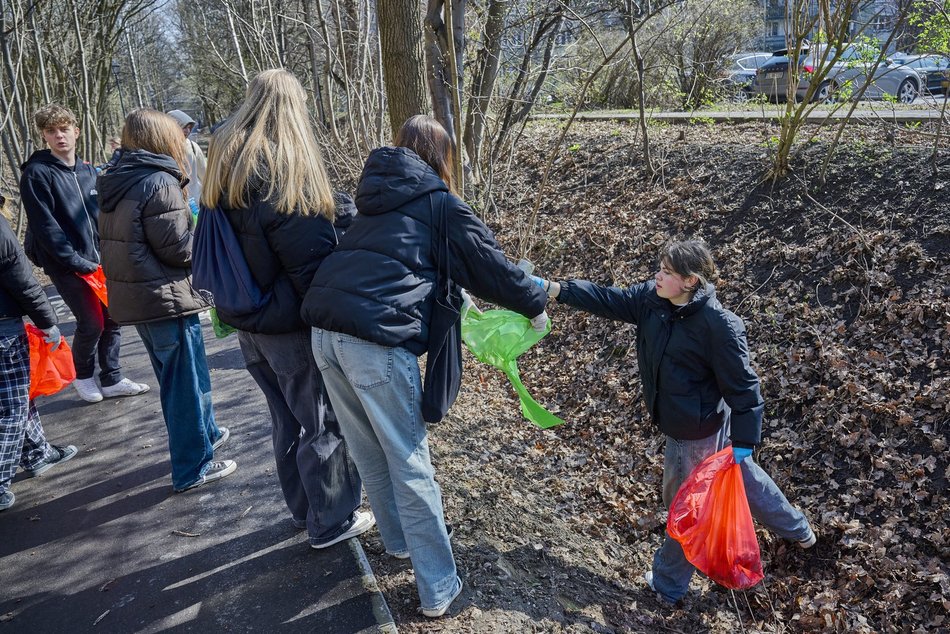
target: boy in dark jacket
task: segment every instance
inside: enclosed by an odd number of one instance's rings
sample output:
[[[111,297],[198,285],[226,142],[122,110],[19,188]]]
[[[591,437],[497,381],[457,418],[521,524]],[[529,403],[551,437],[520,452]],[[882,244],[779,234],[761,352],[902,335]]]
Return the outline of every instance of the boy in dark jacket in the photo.
[[[69,460],[78,452],[73,445],[61,447],[51,445],[47,442],[34,402],[29,399],[30,377],[29,345],[22,318],[26,314],[44,333],[46,342],[58,345],[61,339],[55,315],[41,287],[33,275],[31,267],[6,219],[0,214],[0,512],[14,505],[15,497],[9,486],[19,464],[24,469],[26,477],[38,476],[59,463]],[[6,201],[0,195],[0,210]]]
[[[580,279],[561,283],[534,277],[536,283],[557,301],[609,319],[636,324],[639,372],[646,404],[652,420],[666,439],[662,500],[668,509],[685,478],[706,458],[731,443],[734,460],[740,466],[752,516],[784,538],[797,542],[804,549],[816,544],[816,535],[802,511],[792,506],[774,482],[751,458],[754,447],[760,444],[764,404],[759,387],[759,379],[751,367],[745,329],[741,319],[718,302],[713,284],[719,273],[707,246],[699,241],[670,242],[661,252],[659,269],[652,280],[626,288],[604,287]],[[674,604],[686,595],[694,570],[678,542],[668,536],[654,557],[653,567],[644,576],[649,587],[665,600]]]
[[[111,318],[107,309],[80,275],[97,271],[99,263],[98,207],[96,185],[97,172],[93,166],[76,158],[76,144],[79,134],[75,115],[67,108],[53,104],[39,109],[34,115],[34,122],[50,149],[35,151],[22,167],[20,190],[28,220],[25,247],[30,259],[43,268],[76,318],[77,325],[72,348],[77,377],[73,384],[80,397],[87,402],[99,402],[105,397],[128,396],[144,393],[149,387],[122,377],[119,364],[120,326]],[[96,355],[99,359],[101,390],[94,377]]]

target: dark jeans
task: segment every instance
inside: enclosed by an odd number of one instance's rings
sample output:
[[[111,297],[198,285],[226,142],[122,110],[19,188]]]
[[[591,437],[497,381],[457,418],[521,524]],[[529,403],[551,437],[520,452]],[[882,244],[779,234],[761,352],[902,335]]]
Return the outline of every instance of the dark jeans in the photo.
[[[82,379],[91,378],[94,374],[97,354],[100,368],[99,378],[102,386],[113,386],[122,379],[119,361],[119,356],[121,340],[120,325],[111,319],[107,309],[101,302],[88,284],[74,273],[51,273],[47,272],[62,298],[76,318],[76,328],[71,347],[77,378]]]
[[[168,433],[173,485],[176,490],[182,489],[196,482],[208,469],[213,457],[212,443],[221,435],[215,423],[211,395],[211,383],[206,358],[201,326],[197,315],[137,324],[136,328],[148,353],[159,384],[162,410]]]
[[[362,483],[358,472],[350,456],[310,347],[310,329],[298,332],[275,335],[256,334],[239,331],[239,340],[248,370],[265,395],[273,423],[272,433],[277,472],[283,494],[294,519],[306,521],[310,541],[317,544],[328,541],[344,532],[350,527],[353,514],[360,504]]]

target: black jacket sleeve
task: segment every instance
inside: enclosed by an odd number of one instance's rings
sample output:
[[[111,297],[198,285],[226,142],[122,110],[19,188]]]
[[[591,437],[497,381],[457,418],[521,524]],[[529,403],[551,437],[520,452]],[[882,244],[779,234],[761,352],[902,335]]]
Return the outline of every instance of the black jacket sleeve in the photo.
[[[707,344],[707,355],[720,391],[725,401],[731,409],[731,439],[739,445],[758,445],[761,440],[761,429],[765,403],[761,395],[759,378],[751,367],[745,329],[740,319],[733,314],[723,311],[711,318],[709,338]]]
[[[48,329],[57,323],[57,319],[45,293],[33,274],[32,268],[6,219],[0,216],[0,290],[13,302],[41,329]]]
[[[330,221],[322,216],[306,216],[299,214],[285,214],[274,211],[268,214],[268,224],[263,231],[271,250],[277,258],[290,280],[298,297],[303,298],[313,280],[313,276],[323,259],[332,251],[336,244],[335,230]]]
[[[613,287],[600,286],[588,281],[580,280],[573,280],[561,283],[561,289],[557,298],[558,302],[567,304],[585,311],[608,319],[638,324],[644,296],[647,291],[647,284],[643,283],[624,289]]]
[[[506,258],[490,229],[475,216],[471,209],[455,196],[446,193],[446,210],[445,221],[447,225],[451,256],[450,277],[453,281],[477,296],[531,318],[543,313],[547,300],[546,293],[532,281],[528,275]]]

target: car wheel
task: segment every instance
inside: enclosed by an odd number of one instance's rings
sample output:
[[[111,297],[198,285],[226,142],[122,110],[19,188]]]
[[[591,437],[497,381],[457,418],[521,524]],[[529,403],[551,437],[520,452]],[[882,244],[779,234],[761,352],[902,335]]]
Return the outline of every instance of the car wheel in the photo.
[[[907,104],[913,103],[918,96],[919,91],[915,83],[910,79],[904,79],[898,87],[897,98],[900,103]]]
[[[835,88],[831,83],[826,81],[821,84],[812,97],[812,102],[817,103],[831,103],[835,101]]]

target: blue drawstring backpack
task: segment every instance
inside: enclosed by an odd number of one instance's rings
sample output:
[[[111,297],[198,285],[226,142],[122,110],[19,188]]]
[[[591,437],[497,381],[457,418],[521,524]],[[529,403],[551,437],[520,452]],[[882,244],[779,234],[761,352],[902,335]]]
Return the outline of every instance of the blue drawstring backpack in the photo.
[[[256,312],[269,301],[270,293],[263,293],[253,278],[239,242],[225,214],[219,207],[208,209],[202,205],[195,232],[192,259],[192,281],[194,288],[211,292],[217,311],[233,315],[241,315]]]

